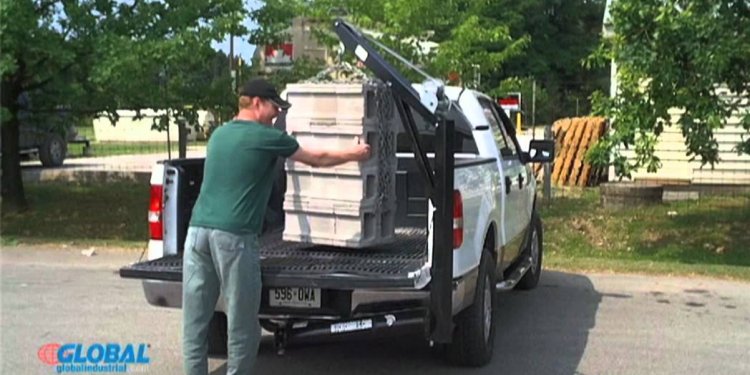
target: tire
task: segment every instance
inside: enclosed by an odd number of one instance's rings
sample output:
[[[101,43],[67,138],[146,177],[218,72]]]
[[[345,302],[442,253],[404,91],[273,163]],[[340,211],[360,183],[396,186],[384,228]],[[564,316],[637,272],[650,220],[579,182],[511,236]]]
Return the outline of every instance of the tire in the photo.
[[[538,284],[542,271],[543,249],[543,227],[540,219],[535,211],[532,216],[531,231],[526,249],[524,251],[524,256],[528,256],[532,257],[532,265],[531,267],[518,283],[515,288],[519,290],[530,290],[535,288]]]
[[[208,337],[208,352],[209,356],[226,356],[228,352],[227,350],[228,338],[228,323],[226,314],[221,312],[214,312],[214,315],[209,324]]]
[[[497,300],[495,285],[495,268],[490,253],[484,250],[480,263],[475,296],[473,304],[460,313],[455,320],[456,324],[451,343],[446,346],[447,357],[450,363],[460,366],[475,367],[483,366],[490,362],[494,348],[495,324],[494,310]]]
[[[39,157],[44,167],[57,167],[62,165],[67,153],[67,145],[63,138],[57,134],[49,134],[39,149]]]

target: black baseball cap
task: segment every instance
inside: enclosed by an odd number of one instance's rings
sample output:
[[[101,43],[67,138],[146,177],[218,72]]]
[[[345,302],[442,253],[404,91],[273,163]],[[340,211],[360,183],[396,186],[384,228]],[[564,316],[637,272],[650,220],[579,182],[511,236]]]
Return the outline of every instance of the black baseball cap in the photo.
[[[242,87],[239,93],[240,96],[257,97],[269,100],[282,110],[286,110],[292,107],[290,103],[282,99],[272,84],[266,80],[261,78],[255,78],[246,82]]]

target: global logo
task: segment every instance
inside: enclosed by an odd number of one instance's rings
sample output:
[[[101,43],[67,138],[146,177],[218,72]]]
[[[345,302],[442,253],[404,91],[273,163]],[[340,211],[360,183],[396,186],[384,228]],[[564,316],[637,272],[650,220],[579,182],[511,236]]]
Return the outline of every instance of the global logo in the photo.
[[[58,357],[58,352],[61,346],[60,344],[54,343],[50,343],[42,346],[37,353],[40,360],[44,363],[48,365],[55,365],[59,363]]]
[[[128,372],[128,365],[148,365],[151,360],[148,356],[150,345],[143,343],[136,344],[130,343],[125,344],[113,343],[94,343],[87,346],[81,343],[48,343],[41,346],[37,353],[39,360],[46,365],[55,366],[56,373],[105,372],[115,372],[119,373]]]

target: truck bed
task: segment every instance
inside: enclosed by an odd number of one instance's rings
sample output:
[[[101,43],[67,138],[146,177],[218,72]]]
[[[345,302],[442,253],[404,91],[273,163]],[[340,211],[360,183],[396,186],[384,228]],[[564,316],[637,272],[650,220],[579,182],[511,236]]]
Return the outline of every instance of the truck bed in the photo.
[[[404,287],[414,287],[415,281],[410,273],[419,270],[427,260],[427,228],[396,228],[396,242],[371,248],[356,249],[314,245],[306,243],[283,241],[281,232],[268,233],[261,238],[261,257],[262,281],[264,286],[332,287],[361,288]],[[177,254],[134,264],[120,268],[120,277],[129,278],[171,281],[182,281],[182,254]]]

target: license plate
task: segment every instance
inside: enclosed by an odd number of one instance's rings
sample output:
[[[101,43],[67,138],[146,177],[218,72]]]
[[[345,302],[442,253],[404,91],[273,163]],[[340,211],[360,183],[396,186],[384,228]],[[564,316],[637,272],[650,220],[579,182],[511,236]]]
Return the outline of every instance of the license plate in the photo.
[[[308,308],[320,308],[321,304],[321,288],[286,287],[284,288],[273,288],[269,289],[269,305],[273,307],[285,307]]]

